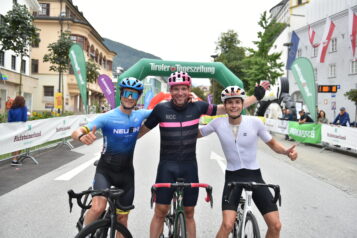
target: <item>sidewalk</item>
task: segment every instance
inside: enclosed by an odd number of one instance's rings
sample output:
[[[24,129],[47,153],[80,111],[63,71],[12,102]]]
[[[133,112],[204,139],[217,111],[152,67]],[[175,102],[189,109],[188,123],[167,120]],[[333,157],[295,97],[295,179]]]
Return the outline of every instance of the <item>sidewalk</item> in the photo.
[[[357,155],[352,153],[347,153],[336,150],[333,151],[329,150],[323,150],[317,146],[306,144],[299,144],[297,142],[287,141],[284,139],[284,135],[274,134],[274,138],[278,140],[286,146],[290,146],[294,144],[297,144],[298,159],[293,163],[289,163],[293,166],[336,187],[357,198]],[[282,158],[281,156],[276,156],[276,158],[287,161],[286,158]]]

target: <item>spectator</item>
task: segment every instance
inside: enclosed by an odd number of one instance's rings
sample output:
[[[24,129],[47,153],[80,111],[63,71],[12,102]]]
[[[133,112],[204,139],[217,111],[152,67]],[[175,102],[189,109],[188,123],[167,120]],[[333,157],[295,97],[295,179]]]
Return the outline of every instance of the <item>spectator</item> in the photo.
[[[321,124],[327,124],[328,122],[328,118],[327,120],[326,115],[324,111],[322,110],[320,110],[318,114],[317,122]]]
[[[350,120],[349,115],[346,111],[345,107],[341,107],[340,110],[339,114],[337,116],[333,122],[334,125],[338,125],[350,127]]]
[[[306,114],[304,110],[300,110],[299,112],[300,118],[298,121],[299,124],[308,123],[313,123],[313,120],[307,115]]]
[[[281,118],[282,120],[293,121],[293,115],[289,109],[283,109],[283,117]],[[293,139],[290,139],[288,135],[285,135],[285,140],[293,141]]]
[[[16,96],[16,97],[12,104],[11,108],[8,113],[8,122],[21,122],[19,121],[26,122],[27,120],[27,109],[25,105],[25,100],[23,96]],[[19,151],[12,152],[13,158],[11,164],[13,166],[19,166],[23,165],[18,161],[17,154],[18,156],[21,152],[21,150]]]
[[[13,99],[9,96],[8,95],[7,100],[5,103],[6,111],[9,111],[11,108],[13,103]]]

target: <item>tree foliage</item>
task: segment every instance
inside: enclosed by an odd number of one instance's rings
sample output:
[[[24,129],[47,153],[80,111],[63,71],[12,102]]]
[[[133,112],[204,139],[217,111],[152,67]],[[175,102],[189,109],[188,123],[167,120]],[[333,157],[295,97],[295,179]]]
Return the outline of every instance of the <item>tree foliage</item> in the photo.
[[[246,88],[249,93],[253,92],[255,85],[261,81],[268,80],[272,84],[274,84],[277,78],[283,75],[282,71],[283,63],[279,62],[281,54],[281,52],[277,53],[273,53],[269,54],[269,52],[274,43],[276,39],[285,28],[287,24],[283,23],[279,23],[274,19],[267,17],[267,13],[265,11],[261,16],[259,23],[258,21],[259,26],[264,30],[258,33],[258,41],[253,41],[257,49],[248,48],[249,55],[244,61],[244,65],[243,70],[245,74],[246,80],[248,84]]]
[[[191,91],[194,93],[200,98],[205,101],[207,101],[206,96],[205,96],[203,91],[198,87],[193,87],[192,86]]]
[[[356,105],[357,107],[357,89],[351,89],[351,90],[346,92],[344,95],[345,96],[350,100],[354,102]]]
[[[92,60],[88,60],[90,61],[86,62],[87,79],[87,82],[94,83],[96,83],[99,75],[100,74],[98,70],[100,69],[98,65]]]
[[[29,56],[29,48],[30,44],[38,44],[40,41],[38,30],[33,24],[33,18],[26,6],[24,5],[15,4],[12,10],[9,11],[3,18],[3,24],[0,25],[0,34],[1,50],[12,50],[18,56],[24,57]]]
[[[49,69],[51,70],[49,71],[61,72],[59,73],[68,71],[70,65],[69,50],[73,43],[68,33],[62,33],[57,41],[52,43],[47,46],[49,53],[44,55],[43,60],[43,62],[48,62],[51,64]]]
[[[243,61],[245,57],[245,49],[240,46],[240,41],[238,38],[238,34],[232,30],[228,30],[227,32],[223,32],[216,43],[216,51],[221,53],[215,59],[216,62],[220,62],[224,64],[228,68],[239,78],[243,81],[244,85],[245,84],[243,68]],[[223,88],[216,80],[211,80],[211,90],[210,90],[213,94],[213,103],[220,103],[220,95]]]

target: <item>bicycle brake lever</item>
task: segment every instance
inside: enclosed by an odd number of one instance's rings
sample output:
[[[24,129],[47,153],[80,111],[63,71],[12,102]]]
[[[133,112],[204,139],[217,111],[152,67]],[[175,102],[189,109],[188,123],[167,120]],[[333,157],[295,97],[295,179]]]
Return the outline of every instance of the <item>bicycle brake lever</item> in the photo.
[[[74,190],[69,190],[68,193],[69,197],[69,201],[70,213],[72,212],[73,205],[72,200],[72,196],[74,192],[72,191]]]

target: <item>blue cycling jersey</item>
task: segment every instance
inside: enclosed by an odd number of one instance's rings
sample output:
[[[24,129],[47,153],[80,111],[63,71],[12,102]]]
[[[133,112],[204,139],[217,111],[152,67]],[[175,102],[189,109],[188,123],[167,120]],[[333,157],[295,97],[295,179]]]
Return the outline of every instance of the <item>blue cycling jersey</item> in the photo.
[[[150,114],[152,110],[138,110],[132,111],[130,115],[124,113],[118,108],[116,108],[104,114],[99,116],[94,120],[87,125],[91,131],[95,125],[97,129],[101,129],[103,134],[103,149],[102,154],[111,155],[128,155],[132,156],[135,146],[140,127],[141,127],[142,121],[146,119]]]

